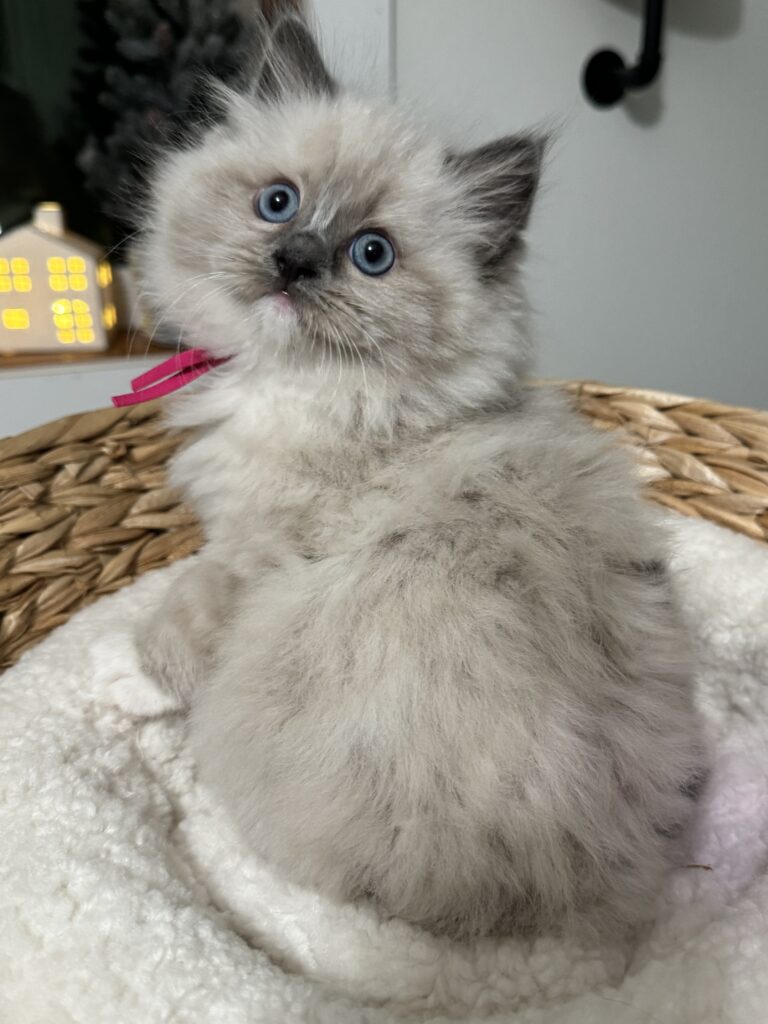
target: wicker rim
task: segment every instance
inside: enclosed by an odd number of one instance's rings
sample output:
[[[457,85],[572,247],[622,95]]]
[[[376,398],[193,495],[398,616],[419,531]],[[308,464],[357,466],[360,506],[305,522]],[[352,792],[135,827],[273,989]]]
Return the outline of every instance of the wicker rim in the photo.
[[[643,473],[648,483],[648,496],[656,502],[685,515],[708,519],[760,541],[768,542],[768,413],[751,409],[651,390],[615,387],[593,382],[564,381],[559,383],[575,396],[580,411],[590,417],[595,426],[602,429],[622,428],[627,440],[637,447]]]
[[[166,483],[166,462],[188,435],[168,432],[158,402],[121,409],[104,409],[60,419],[0,441],[0,669],[14,662],[21,653],[83,606],[127,584],[146,571],[164,566],[197,550],[203,539],[195,518]],[[609,386],[593,382],[553,381],[573,395],[578,408],[600,429],[620,430],[619,436],[636,446],[649,498],[682,514],[709,519],[764,542],[768,541],[768,413],[657,391]]]

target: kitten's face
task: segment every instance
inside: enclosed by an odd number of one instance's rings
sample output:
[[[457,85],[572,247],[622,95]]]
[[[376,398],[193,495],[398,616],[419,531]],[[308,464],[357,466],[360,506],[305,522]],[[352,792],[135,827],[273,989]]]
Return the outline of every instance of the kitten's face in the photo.
[[[212,131],[202,146],[176,156],[159,176],[155,194],[155,215],[144,250],[147,289],[187,341],[227,355],[246,349],[254,359],[276,360],[286,366],[381,374],[406,381],[461,372],[493,349],[499,357],[514,345],[512,284],[520,235],[532,198],[538,152],[537,144],[517,139],[455,158],[391,111],[331,95],[332,87],[315,66],[314,79],[271,99],[232,97],[228,122]],[[301,55],[307,69],[306,39]]]

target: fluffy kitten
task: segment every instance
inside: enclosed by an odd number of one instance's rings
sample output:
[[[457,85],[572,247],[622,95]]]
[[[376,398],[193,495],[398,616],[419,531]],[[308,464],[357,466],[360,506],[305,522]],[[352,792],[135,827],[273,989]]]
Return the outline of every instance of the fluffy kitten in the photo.
[[[396,113],[339,94],[303,24],[289,19],[276,28],[252,93],[226,96],[227,118],[198,145],[172,157],[158,174],[142,252],[146,289],[187,342],[233,358],[171,405],[176,423],[199,427],[199,437],[177,457],[172,472],[205,523],[206,548],[140,636],[146,668],[189,709],[191,743],[203,778],[230,810],[253,849],[291,877],[341,899],[372,898],[383,911],[461,939],[493,931],[536,931],[583,919],[603,930],[647,919],[690,813],[703,758],[691,702],[688,654],[664,572],[665,541],[652,511],[639,499],[626,460],[553,394],[524,385],[530,347],[517,268],[542,156],[542,141],[516,135],[466,153],[453,153]]]

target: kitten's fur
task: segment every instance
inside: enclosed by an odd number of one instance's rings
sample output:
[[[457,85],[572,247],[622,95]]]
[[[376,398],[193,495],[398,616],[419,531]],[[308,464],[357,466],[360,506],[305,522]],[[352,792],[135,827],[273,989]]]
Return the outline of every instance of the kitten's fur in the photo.
[[[176,459],[172,472],[202,518],[208,540],[202,554],[141,635],[145,666],[189,708],[191,740],[203,778],[229,808],[252,847],[292,878],[341,898],[371,897],[387,912],[453,936],[549,928],[582,918],[603,929],[645,920],[693,807],[691,784],[702,776],[702,752],[691,704],[688,653],[664,573],[665,541],[652,511],[638,498],[626,460],[553,394],[523,384],[529,356],[525,306],[518,277],[521,242],[539,172],[541,141],[516,136],[464,155],[452,155],[397,113],[339,95],[303,25],[289,20],[278,27],[251,95],[227,96],[228,116],[200,145],[173,157],[159,173],[142,253],[147,289],[189,342],[235,358],[173,403],[176,422],[199,427],[199,438]],[[276,308],[274,248],[298,232],[312,232],[325,248],[316,276],[293,285],[294,312]],[[385,229],[396,244],[397,262],[383,278],[365,277],[347,257],[348,240],[364,226]],[[269,225],[253,213],[253,193],[276,180],[296,182],[303,200],[297,220]]]

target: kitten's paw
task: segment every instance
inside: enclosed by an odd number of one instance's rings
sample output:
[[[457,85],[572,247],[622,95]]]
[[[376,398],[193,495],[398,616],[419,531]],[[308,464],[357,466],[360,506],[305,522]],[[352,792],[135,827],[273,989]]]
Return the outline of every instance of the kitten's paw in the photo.
[[[152,718],[181,711],[181,705],[177,698],[165,691],[141,669],[137,652],[130,637],[112,637],[108,640],[97,641],[93,646],[95,680],[105,703],[111,704],[132,717],[141,718]]]
[[[181,704],[167,693],[161,690],[151,678],[140,671],[114,680],[107,688],[108,701],[132,717],[149,718],[174,713],[181,710]]]

